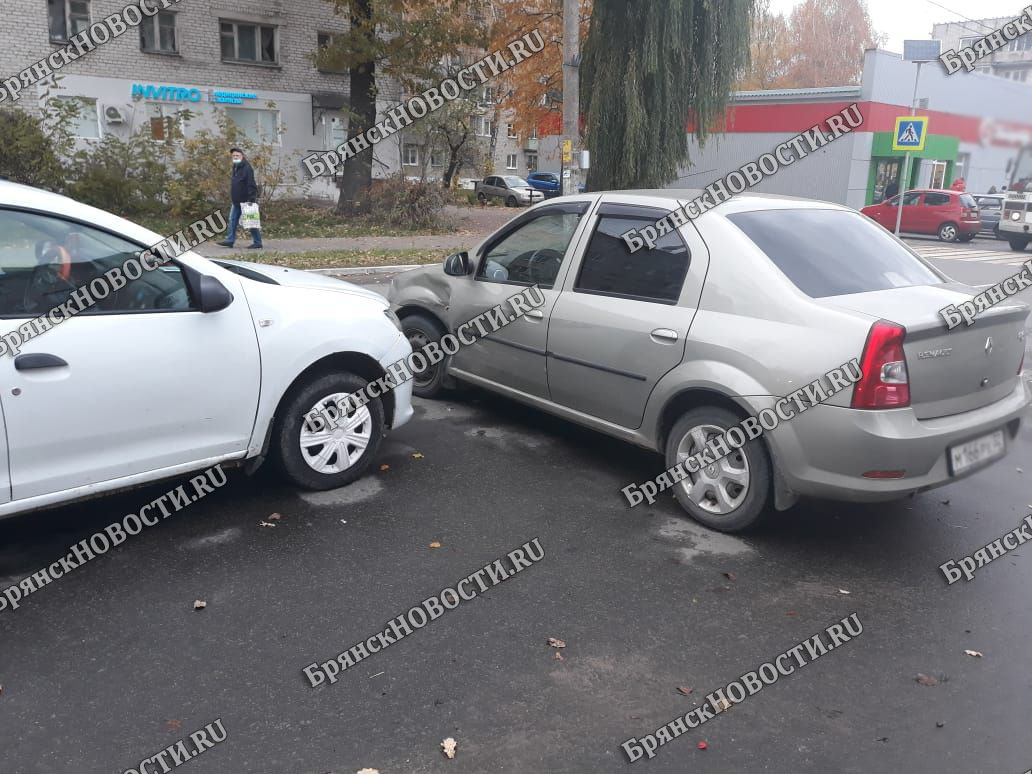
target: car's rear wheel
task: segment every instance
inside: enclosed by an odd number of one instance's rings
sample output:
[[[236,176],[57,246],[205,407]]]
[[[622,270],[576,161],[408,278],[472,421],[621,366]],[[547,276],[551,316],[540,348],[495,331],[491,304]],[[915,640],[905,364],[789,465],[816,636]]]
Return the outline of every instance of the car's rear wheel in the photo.
[[[943,241],[952,242],[957,240],[958,234],[958,230],[956,224],[949,222],[941,225],[938,231],[938,238]]]
[[[376,398],[354,411],[342,415],[338,408],[347,396],[357,392],[366,386],[367,380],[353,373],[339,372],[322,376],[301,387],[287,400],[278,417],[273,442],[281,468],[288,479],[297,485],[308,489],[325,490],[349,484],[363,475],[375,457],[384,434],[384,411],[380,399]],[[322,418],[310,423],[305,419],[314,413]]]
[[[755,527],[771,511],[772,471],[770,459],[762,440],[757,439],[748,442],[740,449],[693,474],[688,472],[686,480],[674,484],[674,493],[683,508],[696,520],[711,528],[723,532],[739,532]],[[675,424],[668,435],[665,454],[668,469],[706,448],[706,444],[740,422],[740,417],[728,410],[716,407],[700,407],[686,412]]]
[[[1029,239],[1024,237],[1008,237],[1008,242],[1012,251],[1024,251],[1029,242]]]
[[[440,325],[433,320],[421,314],[412,314],[402,319],[402,328],[413,350],[418,351],[432,342],[439,342],[444,333]],[[444,391],[445,361],[442,360],[421,373],[414,375],[413,382],[413,393],[417,396],[423,398],[436,398]]]
[[[965,235],[961,235],[957,237],[959,242],[966,243],[971,242],[975,238],[976,234],[969,234]]]
[[[506,201],[506,205],[510,207],[518,207],[518,202],[516,197],[510,195]]]

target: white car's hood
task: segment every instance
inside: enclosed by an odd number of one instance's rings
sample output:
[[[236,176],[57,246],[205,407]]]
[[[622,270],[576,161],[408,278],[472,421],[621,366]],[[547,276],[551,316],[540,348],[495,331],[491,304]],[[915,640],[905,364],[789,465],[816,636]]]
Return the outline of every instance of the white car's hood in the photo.
[[[210,260],[225,267],[239,267],[246,272],[253,272],[269,278],[278,284],[286,286],[348,293],[382,302],[386,307],[387,301],[382,295],[354,284],[320,273],[279,266],[218,258]]]

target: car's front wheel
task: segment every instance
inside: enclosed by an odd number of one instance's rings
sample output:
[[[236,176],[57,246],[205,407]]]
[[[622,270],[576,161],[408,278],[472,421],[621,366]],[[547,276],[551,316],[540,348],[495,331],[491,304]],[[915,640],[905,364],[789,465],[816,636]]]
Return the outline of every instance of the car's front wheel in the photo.
[[[1029,239],[1024,237],[1008,237],[1008,242],[1011,249],[1019,252],[1024,251],[1029,242]]]
[[[317,490],[331,489],[349,484],[363,475],[375,457],[384,434],[385,423],[383,405],[378,397],[352,412],[342,414],[339,408],[347,396],[356,393],[366,386],[367,380],[353,373],[339,372],[322,376],[301,387],[287,400],[278,417],[273,442],[281,468],[289,480],[301,487]],[[320,417],[312,422],[306,421],[309,416]]]
[[[688,473],[686,479],[675,484],[674,493],[682,507],[696,520],[711,528],[723,532],[740,532],[756,526],[770,512],[772,496],[772,468],[770,458],[762,441],[756,438],[720,460],[701,468],[698,473]],[[705,449],[708,443],[739,423],[741,418],[726,409],[715,407],[700,407],[686,412],[675,424],[668,435],[665,452],[667,468],[671,468]]]
[[[439,342],[443,334],[442,328],[432,320],[422,314],[412,314],[402,320],[403,331],[414,351],[418,351],[433,342]],[[444,389],[445,367],[445,361],[441,360],[413,377],[413,393],[417,396],[423,398],[437,398]]]
[[[938,238],[943,241],[952,242],[957,240],[958,232],[956,224],[949,222],[941,225],[938,231]]]
[[[477,199],[482,205],[487,203],[488,199],[485,193],[481,192],[477,194]]]

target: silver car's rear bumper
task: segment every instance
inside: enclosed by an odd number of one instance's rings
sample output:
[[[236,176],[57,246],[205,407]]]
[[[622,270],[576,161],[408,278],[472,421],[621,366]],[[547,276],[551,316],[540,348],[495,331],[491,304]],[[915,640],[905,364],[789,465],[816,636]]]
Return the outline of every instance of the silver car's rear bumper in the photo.
[[[947,451],[950,446],[1004,428],[1009,452],[1023,413],[1032,398],[1023,378],[1005,399],[979,409],[951,416],[919,421],[910,408],[879,411],[864,411],[821,404],[781,425],[768,435],[778,470],[790,490],[801,495],[851,501],[874,501],[890,499],[953,482],[982,468],[977,468],[960,476],[951,476]],[[905,477],[897,479],[874,479],[862,477],[865,471],[905,470]]]

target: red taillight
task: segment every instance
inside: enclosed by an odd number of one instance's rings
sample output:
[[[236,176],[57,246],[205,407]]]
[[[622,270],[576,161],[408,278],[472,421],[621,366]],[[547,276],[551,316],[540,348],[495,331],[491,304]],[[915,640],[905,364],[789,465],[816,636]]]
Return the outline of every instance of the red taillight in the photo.
[[[854,386],[851,407],[858,409],[880,409],[905,407],[910,405],[908,375],[903,345],[905,330],[902,326],[880,319],[871,328],[860,361],[862,377]]]

